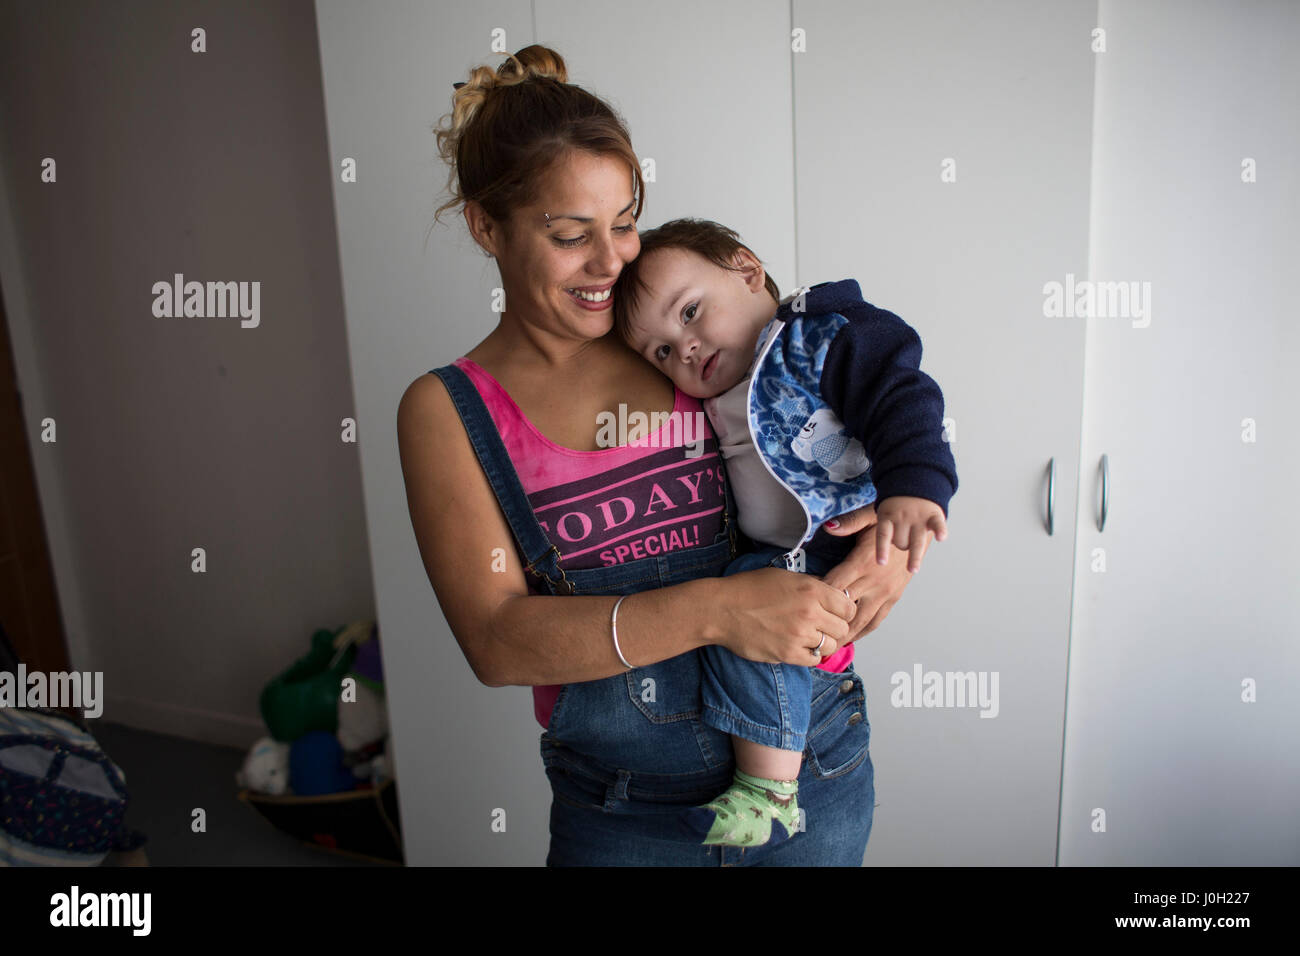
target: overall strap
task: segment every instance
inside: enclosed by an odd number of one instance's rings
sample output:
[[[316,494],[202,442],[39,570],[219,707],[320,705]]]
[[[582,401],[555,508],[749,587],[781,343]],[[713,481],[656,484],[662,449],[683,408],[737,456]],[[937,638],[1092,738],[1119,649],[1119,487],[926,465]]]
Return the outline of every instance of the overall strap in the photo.
[[[504,513],[528,572],[543,580],[553,593],[572,594],[575,588],[559,565],[559,551],[545,535],[537,521],[511,460],[493,420],[477,389],[464,371],[454,364],[431,370],[443,381],[456,407],[480,464]]]

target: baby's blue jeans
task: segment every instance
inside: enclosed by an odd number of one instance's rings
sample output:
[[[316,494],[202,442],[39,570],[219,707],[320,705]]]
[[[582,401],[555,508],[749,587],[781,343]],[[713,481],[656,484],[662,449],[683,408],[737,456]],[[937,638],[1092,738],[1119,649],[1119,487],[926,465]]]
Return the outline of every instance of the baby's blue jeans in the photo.
[[[742,658],[718,645],[710,644],[701,651],[703,722],[721,731],[769,747],[802,752],[805,748],[809,725],[813,682],[809,667],[784,664],[761,663]],[[726,567],[723,576],[770,566],[784,568],[783,557],[789,549],[760,545],[755,551],[739,556]],[[824,575],[838,562],[816,552],[805,551],[805,574]]]

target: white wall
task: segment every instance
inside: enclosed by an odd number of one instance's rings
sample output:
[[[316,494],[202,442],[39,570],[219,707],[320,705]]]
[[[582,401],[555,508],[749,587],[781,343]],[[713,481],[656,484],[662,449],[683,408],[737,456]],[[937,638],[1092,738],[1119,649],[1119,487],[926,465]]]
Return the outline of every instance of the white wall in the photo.
[[[242,747],[264,732],[256,703],[263,684],[305,650],[312,631],[375,615],[356,446],[340,441],[340,419],[354,414],[329,185],[314,9],[307,3],[228,5],[182,2],[71,2],[0,5],[0,145],[0,267],[25,417],[73,668],[104,672],[105,720]],[[261,323],[250,330],[224,318],[154,318],[152,284],[179,272],[198,281],[261,281]],[[207,549],[207,573],[189,570],[194,547]],[[43,158],[57,160],[57,183],[40,182]],[[190,30],[207,32],[207,53],[190,52]],[[39,440],[44,418],[57,422],[57,443]]]

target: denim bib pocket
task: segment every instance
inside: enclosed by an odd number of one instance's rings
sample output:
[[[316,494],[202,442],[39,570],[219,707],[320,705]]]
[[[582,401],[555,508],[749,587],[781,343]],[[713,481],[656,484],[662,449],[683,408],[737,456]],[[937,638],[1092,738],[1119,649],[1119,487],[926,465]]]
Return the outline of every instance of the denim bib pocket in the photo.
[[[697,652],[691,651],[676,657],[626,672],[625,676],[628,698],[637,710],[651,723],[662,724],[686,720],[698,720],[702,712],[702,702],[700,690],[700,667]]]

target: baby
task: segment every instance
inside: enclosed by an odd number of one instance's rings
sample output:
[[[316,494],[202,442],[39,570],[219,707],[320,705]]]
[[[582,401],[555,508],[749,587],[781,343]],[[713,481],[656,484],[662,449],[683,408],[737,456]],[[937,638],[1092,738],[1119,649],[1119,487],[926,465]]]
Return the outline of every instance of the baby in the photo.
[[[821,576],[842,560],[854,542],[818,530],[824,522],[874,502],[877,515],[877,561],[886,564],[890,543],[909,552],[909,571],[918,570],[931,532],[944,541],[948,502],[958,487],[954,458],[942,435],[943,397],[935,382],[919,370],[921,346],[918,334],[894,314],[864,302],[856,280],[820,283],[781,302],[776,284],[734,231],[710,221],[681,219],[641,234],[641,255],[623,269],[614,290],[614,325],[625,342],[688,394],[701,399],[718,439],[737,504],[739,526],[758,548],[728,565],[726,575],[769,565]],[[687,811],[684,822],[708,845],[755,846],[788,838],[798,829],[797,783],[808,731],[812,689],[810,668],[748,661],[712,644],[702,651],[704,722],[732,736],[737,768],[732,786],[713,801]],[[823,659],[820,645],[810,647],[809,665],[840,673],[852,665],[852,643]]]

